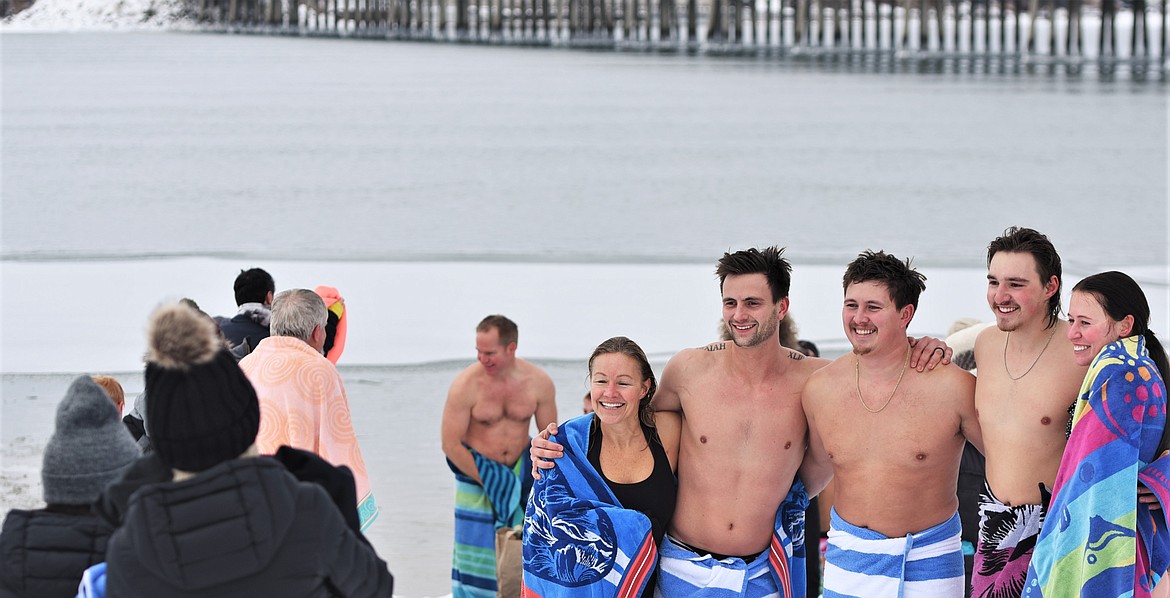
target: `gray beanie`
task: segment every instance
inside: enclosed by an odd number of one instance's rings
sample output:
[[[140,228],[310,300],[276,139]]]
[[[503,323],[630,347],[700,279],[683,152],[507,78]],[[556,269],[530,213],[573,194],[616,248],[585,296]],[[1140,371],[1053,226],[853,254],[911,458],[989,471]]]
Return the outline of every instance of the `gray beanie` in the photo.
[[[46,446],[43,457],[42,476],[44,501],[49,504],[86,505],[94,502],[107,483],[111,482],[139,457],[140,452],[131,435],[120,419],[116,406],[101,387],[88,376],[80,376],[71,384],[57,409],[55,429]]]

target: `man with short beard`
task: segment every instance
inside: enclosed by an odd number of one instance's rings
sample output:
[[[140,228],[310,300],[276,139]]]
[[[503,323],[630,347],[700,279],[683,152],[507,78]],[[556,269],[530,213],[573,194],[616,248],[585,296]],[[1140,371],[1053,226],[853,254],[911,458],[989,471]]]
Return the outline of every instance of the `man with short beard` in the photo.
[[[1016,598],[1021,595],[1033,549],[1045,515],[1047,496],[1040,486],[1052,488],[1068,436],[1071,411],[1087,369],[1074,363],[1072,347],[1066,336],[1068,324],[1060,318],[1061,261],[1048,237],[1032,229],[1011,227],[989,244],[987,256],[987,299],[997,324],[984,330],[976,340],[975,355],[978,371],[976,404],[983,433],[987,483],[980,507],[980,533],[972,576],[972,596],[992,598]]]
[[[827,595],[864,598],[883,596],[958,598],[964,594],[965,577],[956,489],[960,459],[965,440],[981,448],[980,429],[974,406],[974,378],[953,364],[921,373],[909,367],[912,350],[905,332],[917,309],[919,295],[925,288],[925,277],[891,254],[866,251],[850,264],[844,275],[843,327],[853,350],[810,376],[801,397],[808,420],[809,448],[800,474],[814,494],[832,477],[835,489],[823,584]]]

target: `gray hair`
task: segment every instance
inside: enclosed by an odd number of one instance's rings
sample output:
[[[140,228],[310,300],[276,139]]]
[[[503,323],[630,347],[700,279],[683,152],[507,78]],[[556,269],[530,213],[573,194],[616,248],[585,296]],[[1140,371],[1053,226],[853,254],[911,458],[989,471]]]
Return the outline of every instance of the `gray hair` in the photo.
[[[305,289],[293,289],[280,292],[274,297],[270,323],[270,333],[275,336],[285,336],[294,337],[308,342],[316,326],[325,326],[327,321],[327,310],[323,301],[314,291]]]

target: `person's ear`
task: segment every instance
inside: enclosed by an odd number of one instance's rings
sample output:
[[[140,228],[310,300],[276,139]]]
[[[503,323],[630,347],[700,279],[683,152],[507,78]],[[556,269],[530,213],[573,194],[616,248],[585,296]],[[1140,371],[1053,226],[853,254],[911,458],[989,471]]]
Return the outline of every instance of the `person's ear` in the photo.
[[[1132,314],[1128,315],[1117,323],[1120,338],[1124,338],[1132,335],[1134,326],[1134,318]]]

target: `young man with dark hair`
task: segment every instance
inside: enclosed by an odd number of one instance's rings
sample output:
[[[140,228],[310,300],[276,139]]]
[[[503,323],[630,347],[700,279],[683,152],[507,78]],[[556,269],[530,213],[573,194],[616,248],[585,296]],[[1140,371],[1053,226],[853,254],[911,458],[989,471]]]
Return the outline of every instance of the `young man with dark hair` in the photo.
[[[1087,369],[1074,363],[1072,346],[1066,337],[1068,323],[1060,318],[1061,260],[1049,238],[1033,229],[1011,227],[989,244],[987,255],[987,300],[997,322],[980,333],[975,344],[975,360],[978,366],[976,401],[984,437],[987,485],[980,506],[980,533],[972,575],[972,595],[1020,596],[1035,542],[1044,520],[1046,499],[1039,486],[1053,487],[1071,424],[1071,411]]]
[[[921,373],[909,366],[912,350],[905,335],[925,286],[925,277],[891,254],[866,251],[850,264],[844,276],[843,328],[854,350],[811,375],[801,397],[809,428],[809,451],[800,474],[815,493],[832,477],[835,491],[824,578],[825,591],[835,596],[963,596],[965,582],[956,489],[960,458],[966,438],[979,449],[982,442],[974,405],[974,377],[952,364]]]
[[[262,339],[269,337],[269,323],[275,287],[273,278],[265,271],[259,268],[242,270],[234,282],[234,293],[239,312],[231,318],[220,316],[215,318],[216,323],[233,347],[246,343],[249,351],[257,346]]]

